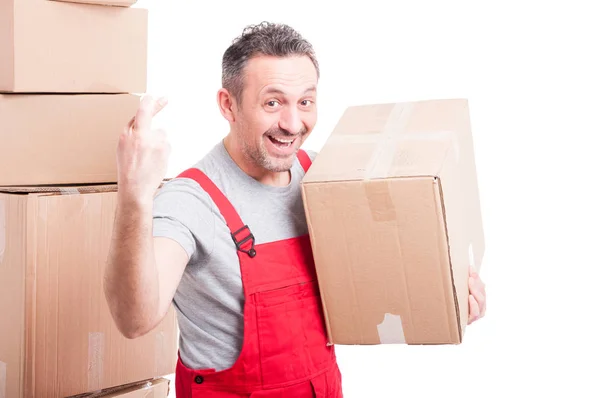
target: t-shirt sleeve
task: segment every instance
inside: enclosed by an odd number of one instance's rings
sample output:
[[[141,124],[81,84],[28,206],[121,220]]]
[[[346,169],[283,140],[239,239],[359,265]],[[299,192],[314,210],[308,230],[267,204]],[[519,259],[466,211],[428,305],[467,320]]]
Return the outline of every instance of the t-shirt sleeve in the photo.
[[[153,209],[153,236],[170,238],[181,245],[190,258],[195,257],[200,261],[209,256],[214,246],[215,223],[211,200],[208,194],[194,181],[187,179],[175,179],[167,182],[161,187],[154,200]]]

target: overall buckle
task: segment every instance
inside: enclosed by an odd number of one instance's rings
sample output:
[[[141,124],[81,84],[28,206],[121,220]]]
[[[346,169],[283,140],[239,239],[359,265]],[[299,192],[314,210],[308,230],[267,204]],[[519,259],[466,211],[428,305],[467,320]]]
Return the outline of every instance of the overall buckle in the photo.
[[[231,233],[232,238],[236,246],[237,250],[238,250],[247,254],[252,258],[256,256],[255,243],[255,238],[249,229],[248,225],[244,225],[244,226],[236,231]],[[240,241],[236,240],[236,236],[244,230],[248,230],[248,235]],[[251,248],[246,250],[241,247],[246,241],[251,240]]]

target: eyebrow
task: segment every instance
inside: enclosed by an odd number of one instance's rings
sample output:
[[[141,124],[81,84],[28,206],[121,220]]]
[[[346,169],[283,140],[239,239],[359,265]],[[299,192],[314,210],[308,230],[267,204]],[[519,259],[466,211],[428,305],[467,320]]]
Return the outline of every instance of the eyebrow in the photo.
[[[280,89],[273,87],[269,87],[271,88],[266,89],[264,93],[267,94],[278,94],[285,95],[286,93]],[[312,85],[304,91],[304,94],[307,94],[308,92],[312,92],[316,91],[316,86]]]

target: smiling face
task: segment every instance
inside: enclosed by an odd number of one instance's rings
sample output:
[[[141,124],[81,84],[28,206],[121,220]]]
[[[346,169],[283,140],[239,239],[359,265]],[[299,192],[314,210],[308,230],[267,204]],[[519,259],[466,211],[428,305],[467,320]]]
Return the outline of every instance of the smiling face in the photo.
[[[306,56],[297,56],[277,57],[260,55],[250,59],[244,68],[241,104],[233,101],[231,121],[231,135],[235,142],[232,147],[239,149],[248,163],[267,172],[276,173],[288,171],[294,162],[297,151],[312,131],[317,121],[316,95],[318,76],[313,62]]]

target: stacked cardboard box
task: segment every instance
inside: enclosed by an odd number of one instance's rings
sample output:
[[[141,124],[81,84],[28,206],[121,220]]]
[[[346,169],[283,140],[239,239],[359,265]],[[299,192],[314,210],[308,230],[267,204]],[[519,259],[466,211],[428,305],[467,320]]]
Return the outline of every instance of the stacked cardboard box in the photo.
[[[462,342],[468,319],[468,279],[470,266],[479,272],[484,251],[484,241],[468,102],[462,99],[448,99],[348,107],[303,180],[302,188],[330,344],[457,344]]]
[[[140,96],[146,89],[148,11],[130,6],[134,1],[103,1],[5,0],[0,3],[0,379],[0,398],[59,397],[96,394],[108,388],[113,396],[135,396],[134,391],[153,391],[155,397],[166,396],[163,376],[174,372],[177,356],[177,324],[173,308],[153,331],[138,339],[128,340],[119,333],[110,314],[103,292],[103,276],[111,235],[116,202],[116,148],[119,134],[138,108]],[[130,385],[151,380],[151,385]]]

